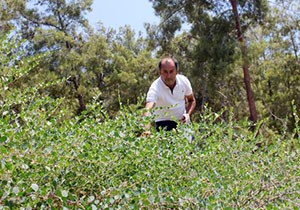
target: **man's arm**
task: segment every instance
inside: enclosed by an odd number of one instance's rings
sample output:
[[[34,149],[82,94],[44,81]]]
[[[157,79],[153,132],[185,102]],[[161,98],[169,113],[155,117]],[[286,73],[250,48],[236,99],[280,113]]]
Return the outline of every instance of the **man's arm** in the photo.
[[[146,111],[143,115],[146,116],[150,116],[150,110],[155,107],[155,102],[147,102],[145,107]],[[149,136],[151,133],[150,128],[151,130],[151,122],[150,124],[146,124],[144,127],[144,133],[143,131],[142,136]]]
[[[147,102],[145,107],[146,111],[144,114],[144,116],[149,116],[150,114],[150,108],[151,110],[154,106],[155,108],[155,102]]]
[[[187,102],[188,103],[187,106],[186,110],[187,114],[189,114],[191,116],[196,106],[196,100],[193,93],[190,95],[186,96]]]
[[[196,106],[196,102],[193,92],[191,95],[185,96],[187,101],[186,112],[181,119],[181,122],[184,123],[189,123],[190,121],[190,117],[192,114]]]

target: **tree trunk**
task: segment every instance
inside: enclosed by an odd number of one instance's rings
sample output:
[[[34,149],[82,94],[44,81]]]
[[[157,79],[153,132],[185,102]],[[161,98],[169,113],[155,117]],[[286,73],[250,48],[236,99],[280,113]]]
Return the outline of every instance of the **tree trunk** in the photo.
[[[241,28],[239,15],[237,7],[238,3],[238,0],[230,0],[236,23],[237,37],[241,47],[242,56],[243,60],[243,67],[244,79],[247,95],[250,113],[250,120],[255,123],[257,122],[257,114],[254,97],[252,92],[250,79],[249,66],[247,55],[247,47],[245,42],[243,36]]]
[[[76,90],[78,102],[79,102],[79,107],[77,111],[77,114],[80,115],[83,111],[87,110],[86,106],[84,102],[84,98],[82,94],[79,93],[78,88],[79,90],[80,75],[77,77],[74,76],[68,79],[69,81],[73,82],[75,90]]]
[[[294,54],[294,55],[296,59],[297,62],[298,60],[298,54],[297,56],[298,49],[297,51],[298,48],[295,42],[295,38],[293,32],[290,32],[290,35],[292,43]]]

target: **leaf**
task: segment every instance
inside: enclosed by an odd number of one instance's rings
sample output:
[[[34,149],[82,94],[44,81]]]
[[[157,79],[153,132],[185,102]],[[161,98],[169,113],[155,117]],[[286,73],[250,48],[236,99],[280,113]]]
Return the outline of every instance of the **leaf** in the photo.
[[[22,164],[21,168],[25,170],[29,169],[29,166],[26,164]]]
[[[31,187],[36,193],[38,191],[39,187],[37,184],[33,183],[32,185],[31,183]]]
[[[62,197],[68,197],[68,191],[66,190],[62,190],[61,193]]]
[[[0,143],[2,143],[6,141],[7,140],[7,136],[3,136],[1,137],[0,138]]]
[[[90,203],[94,201],[95,200],[95,196],[89,196],[88,201],[88,203]]]
[[[19,187],[15,186],[16,187],[13,187],[12,191],[16,194],[18,194],[20,191]]]

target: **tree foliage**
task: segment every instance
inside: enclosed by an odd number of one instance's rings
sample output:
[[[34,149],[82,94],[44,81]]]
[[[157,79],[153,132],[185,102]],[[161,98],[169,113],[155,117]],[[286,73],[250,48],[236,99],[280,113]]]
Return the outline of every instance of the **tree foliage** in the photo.
[[[156,14],[160,16],[162,21],[158,26],[146,24],[148,33],[145,38],[127,26],[116,30],[104,27],[101,23],[95,28],[90,27],[84,15],[91,10],[92,1],[28,1],[6,0],[1,2],[1,25],[3,34],[10,29],[15,29],[13,34],[21,33],[26,42],[23,46],[25,53],[24,57],[46,52],[47,56],[40,61],[40,65],[29,72],[27,76],[19,79],[19,83],[24,87],[29,87],[39,83],[46,83],[58,80],[67,80],[55,86],[47,88],[47,93],[53,99],[64,98],[70,117],[86,111],[92,101],[96,100],[114,115],[119,109],[121,104],[130,104],[134,106],[145,94],[150,84],[157,76],[157,61],[164,55],[174,56],[179,62],[180,72],[188,76],[192,82],[198,105],[197,111],[202,111],[207,103],[216,111],[220,110],[224,107],[234,107],[235,118],[240,119],[248,115],[246,94],[243,83],[241,50],[236,40],[235,22],[231,10],[229,1],[152,1]],[[298,31],[299,21],[296,10],[291,12],[297,5],[295,0],[287,2],[277,1],[278,9],[272,2],[262,1],[239,1],[239,10],[242,30],[244,31],[248,55],[247,60],[252,77],[254,94],[260,117],[267,117],[272,128],[279,130],[284,126],[288,127],[291,132],[294,128],[295,119],[292,113],[292,100],[298,107],[299,71],[299,35]],[[226,111],[224,118],[229,118]],[[178,30],[184,27],[184,31]]]
[[[42,52],[48,52],[50,55],[47,60],[44,60],[38,72],[40,81],[45,78],[49,81],[64,78],[68,78],[67,82],[57,87],[50,90],[52,97],[57,98],[65,97],[72,114],[79,114],[87,109],[87,105],[96,97],[100,103],[104,103],[109,109],[117,111],[119,104],[119,95],[124,103],[135,103],[140,96],[143,95],[147,88],[143,80],[146,78],[152,79],[156,74],[151,75],[154,69],[152,54],[147,48],[147,42],[141,36],[137,36],[133,30],[128,27],[120,28],[120,31],[105,29],[100,23],[96,30],[90,27],[84,15],[91,9],[92,1],[54,1],[47,0],[43,1],[31,1],[15,7],[11,7],[15,12],[16,18],[11,20],[17,27],[27,41],[27,50],[28,54],[36,54]],[[132,90],[140,90],[138,93]]]
[[[216,110],[233,105],[237,118],[247,115],[246,109],[247,105],[246,93],[243,87],[243,76],[241,70],[243,63],[241,56],[241,50],[236,40],[235,23],[229,1],[151,1],[156,12],[161,18],[161,27],[154,33],[155,26],[148,27],[149,37],[157,39],[157,45],[162,46],[160,54],[167,52],[177,58],[180,62],[182,71],[191,78],[198,102],[203,108],[207,102]],[[275,120],[277,125],[273,128],[279,129],[285,121],[284,116],[290,115],[288,122],[292,129],[294,124],[291,105],[292,99],[299,98],[296,93],[299,86],[297,74],[299,49],[299,37],[297,31],[299,19],[297,15],[297,2],[292,0],[288,2],[278,1],[277,6],[275,2],[261,1],[239,1],[238,11],[240,12],[241,26],[245,36],[248,55],[246,59],[252,77],[254,97],[257,102],[259,116],[270,116],[270,121]],[[180,18],[180,23],[177,28],[179,30],[181,24],[187,24],[190,29],[186,32],[174,35],[164,46],[160,44],[165,35],[160,30],[168,30],[168,24],[173,25],[168,20],[173,18]],[[285,87],[283,93],[290,93],[280,96],[283,100],[266,101],[266,94],[270,93],[273,97],[279,97],[281,91],[275,87]],[[268,71],[273,80],[265,80],[266,65],[261,62],[267,58],[271,67]],[[275,73],[275,69],[281,72],[281,76]],[[276,53],[272,49],[271,45],[277,48]],[[259,28],[266,32],[262,36]],[[281,60],[287,54],[286,61]],[[294,103],[299,106],[298,99]],[[279,112],[275,114],[274,110],[278,110]],[[295,69],[286,71],[287,68]],[[175,31],[171,28],[169,32]],[[287,67],[287,63],[292,64]],[[280,107],[280,111],[276,107]]]
[[[0,127],[1,131],[0,142],[0,208],[55,208],[59,209],[66,208],[110,208],[133,209],[147,208],[151,209],[162,208],[210,208],[296,208],[299,204],[299,141],[291,135],[274,135],[270,137],[258,134],[259,130],[249,132],[250,123],[247,119],[237,122],[230,111],[228,122],[222,119],[223,111],[216,113],[207,108],[203,114],[201,122],[190,125],[179,124],[177,132],[153,132],[149,138],[140,135],[143,125],[150,123],[154,119],[142,117],[142,109],[132,112],[128,106],[123,106],[113,120],[99,107],[96,100],[91,106],[94,114],[85,118],[75,117],[69,120],[61,121],[61,116],[66,115],[68,110],[60,109],[60,100],[54,100],[43,94],[39,94],[39,89],[46,85],[39,85],[26,89],[19,89],[19,98],[27,107],[15,116],[7,112],[7,105],[14,100],[6,94],[13,90],[5,88],[6,105],[0,107]],[[24,62],[16,69],[16,73],[26,72],[31,68]],[[12,47],[6,42],[1,42],[1,54]],[[20,125],[10,120],[20,117],[25,121]],[[1,76],[2,88],[7,86],[6,77]],[[60,111],[49,119],[46,113]],[[32,57],[38,65],[40,58]],[[1,64],[5,62],[4,57],[0,57]],[[299,126],[294,132],[299,135]],[[194,135],[194,140],[190,141],[190,135]],[[11,78],[12,82],[17,78]]]
[[[299,19],[293,15],[293,10],[298,8],[293,8],[295,3],[294,1],[286,2],[280,2],[279,0],[278,4],[267,17],[265,24],[260,27],[253,28],[248,34],[252,41],[251,55],[251,59],[253,62],[253,71],[256,76],[254,77],[255,87],[259,102],[261,105],[261,112],[264,118],[269,118],[272,127],[280,130],[284,127],[289,127],[289,130],[293,130],[295,121],[292,110],[293,108],[292,101],[298,107],[300,106],[299,95],[299,89],[300,85],[299,78],[299,47],[298,49],[300,39],[299,34],[296,33],[297,27],[299,30]],[[288,121],[285,120],[287,116]]]

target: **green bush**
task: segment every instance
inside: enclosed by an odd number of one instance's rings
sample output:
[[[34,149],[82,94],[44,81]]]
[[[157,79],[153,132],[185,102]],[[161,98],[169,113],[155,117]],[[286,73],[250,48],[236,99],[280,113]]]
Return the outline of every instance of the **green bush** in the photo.
[[[0,208],[10,207],[15,208],[25,207],[38,208],[73,208],[94,209],[98,208],[129,209],[151,208],[149,209],[224,208],[289,208],[298,207],[300,202],[299,195],[299,139],[283,139],[279,136],[273,136],[271,142],[259,135],[255,137],[253,132],[248,131],[246,122],[242,123],[219,121],[214,121],[220,115],[208,111],[204,116],[203,122],[189,126],[180,125],[177,132],[161,133],[153,131],[151,136],[145,138],[140,135],[143,124],[148,123],[150,119],[142,119],[140,111],[132,113],[122,109],[114,119],[107,118],[102,122],[96,117],[87,117],[83,120],[75,119],[59,124],[40,118],[32,119],[30,124],[26,124],[14,129],[11,124],[2,120],[0,144],[1,176]],[[187,129],[193,131],[194,139],[191,143],[186,133]]]
[[[200,121],[191,125],[179,125],[178,130],[173,132],[153,132],[148,138],[141,135],[144,125],[149,123],[154,119],[142,117],[142,110],[133,110],[124,106],[112,120],[96,103],[90,106],[87,114],[67,120],[62,120],[67,111],[60,108],[65,99],[52,99],[39,90],[57,83],[44,84],[24,89],[9,85],[6,74],[1,77],[2,98],[0,112],[0,209],[143,209],[261,209],[296,209],[300,206],[299,137],[299,128],[295,129],[294,135],[275,135],[267,137],[258,131],[263,122],[258,125],[256,131],[252,132],[248,121],[236,122],[230,114],[228,122],[221,119],[223,112],[215,113],[208,109],[199,117]],[[19,105],[23,108],[15,112],[14,105]],[[22,71],[18,66],[15,72]],[[193,135],[193,142],[189,139]]]

